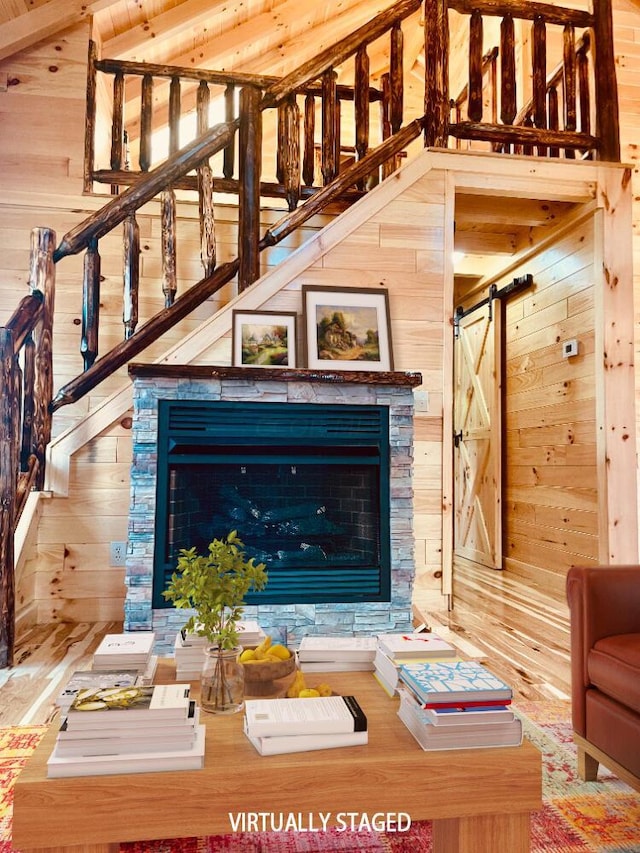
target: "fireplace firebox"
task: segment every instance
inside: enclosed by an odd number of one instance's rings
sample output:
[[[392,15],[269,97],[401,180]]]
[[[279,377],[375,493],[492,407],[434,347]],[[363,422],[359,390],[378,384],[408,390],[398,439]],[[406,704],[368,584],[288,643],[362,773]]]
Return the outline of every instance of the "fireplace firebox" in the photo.
[[[306,403],[231,402],[198,400],[160,400],[158,404],[158,450],[153,607],[171,606],[161,597],[182,548],[196,546],[201,554],[214,537],[221,538],[234,528],[245,542],[247,554],[266,564],[270,579],[265,590],[248,597],[248,604],[390,601],[391,590],[389,511],[389,407],[375,405],[317,405]]]

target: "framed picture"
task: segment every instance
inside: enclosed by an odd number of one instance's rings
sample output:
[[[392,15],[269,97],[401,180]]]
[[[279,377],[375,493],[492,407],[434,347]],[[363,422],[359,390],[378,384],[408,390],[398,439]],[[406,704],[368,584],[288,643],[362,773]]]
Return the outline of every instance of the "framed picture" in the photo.
[[[306,367],[340,370],[393,371],[393,365],[388,292],[382,289],[340,288],[328,288],[310,285],[302,287]]]
[[[232,310],[232,365],[237,366],[258,368],[297,367],[296,357],[297,344],[296,333],[296,312],[252,311]]]

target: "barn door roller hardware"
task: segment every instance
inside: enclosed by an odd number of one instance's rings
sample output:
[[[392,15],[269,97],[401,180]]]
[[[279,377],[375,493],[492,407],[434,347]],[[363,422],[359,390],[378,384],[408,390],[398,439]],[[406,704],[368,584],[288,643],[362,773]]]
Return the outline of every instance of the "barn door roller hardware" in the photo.
[[[533,277],[530,273],[526,275],[514,278],[511,282],[499,290],[495,284],[490,285],[488,296],[474,305],[466,309],[461,306],[457,306],[454,317],[454,334],[457,339],[459,332],[459,325],[461,320],[466,316],[486,305],[489,305],[489,319],[491,320],[493,316],[492,304],[494,299],[506,300],[513,295],[532,286],[533,282]]]

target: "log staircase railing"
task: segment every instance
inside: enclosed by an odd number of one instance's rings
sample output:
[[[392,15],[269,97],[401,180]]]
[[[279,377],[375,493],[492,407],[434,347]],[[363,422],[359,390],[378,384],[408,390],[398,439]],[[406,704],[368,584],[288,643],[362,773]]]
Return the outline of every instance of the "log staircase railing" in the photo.
[[[236,278],[239,292],[258,279],[260,251],[275,244],[334,201],[359,198],[372,175],[384,178],[396,169],[408,145],[422,133],[425,146],[447,147],[449,139],[480,141],[497,150],[516,151],[515,145],[539,154],[557,150],[619,161],[618,123],[610,0],[595,0],[593,13],[516,0],[424,0],[425,84],[424,115],[407,117],[403,100],[403,21],[421,8],[422,0],[402,0],[283,79],[115,63],[91,57],[87,96],[89,132],[85,152],[85,189],[106,182],[118,193],[103,208],[65,235],[54,252],[55,235],[47,229],[36,229],[32,250],[31,290],[0,334],[2,373],[0,401],[0,612],[0,665],[12,664],[14,635],[13,536],[28,490],[43,488],[46,445],[50,437],[50,415],[60,407],[77,400],[141,352],[224,285]],[[84,251],[80,348],[85,371],[53,395],[51,348],[55,263]],[[123,340],[104,355],[98,351],[101,271],[100,239],[123,225]],[[160,202],[163,309],[138,327],[140,240],[136,212],[154,198]],[[182,294],[176,294],[176,189],[198,190],[203,278]],[[465,95],[454,102],[457,112],[451,113],[448,70],[449,10],[470,18],[469,75]],[[213,190],[237,194],[239,211],[238,256],[217,267]],[[113,74],[113,108],[108,169],[95,169],[96,72]],[[483,115],[483,80],[488,63],[483,57],[483,18],[501,17],[500,76],[489,74],[500,109],[492,107],[489,122]],[[151,150],[154,76],[169,80],[167,112],[170,137],[167,159],[155,166]],[[516,84],[527,76],[516,64],[516,19],[533,22],[532,92],[518,109]],[[277,109],[276,182],[262,181],[262,113]],[[368,46],[385,35],[390,39],[388,68],[379,90],[370,85]],[[260,237],[260,198],[268,194],[286,197],[289,213]],[[125,128],[123,107],[127,75],[142,76],[139,126]],[[547,77],[547,27],[563,27],[563,58],[550,86]],[[195,100],[196,138],[182,148],[178,133],[183,105]],[[348,98],[354,100],[354,145],[343,144],[340,104]],[[209,127],[210,88],[224,85],[225,120]],[[581,55],[591,44],[594,48],[594,97],[586,96],[581,84],[577,101],[575,80],[589,82]],[[381,109],[380,144],[372,145],[370,135],[370,103],[377,101]],[[337,86],[337,69],[349,60],[354,64],[354,86]],[[322,138],[317,167],[313,125],[317,98],[322,119]],[[130,169],[124,131],[138,147],[138,170]],[[563,121],[552,102],[562,79]],[[214,178],[211,159],[222,156],[222,175]],[[301,141],[299,98],[304,98],[304,127]],[[589,29],[576,47],[575,28]],[[595,113],[595,133],[591,133],[588,116]],[[461,118],[465,104],[469,119]]]

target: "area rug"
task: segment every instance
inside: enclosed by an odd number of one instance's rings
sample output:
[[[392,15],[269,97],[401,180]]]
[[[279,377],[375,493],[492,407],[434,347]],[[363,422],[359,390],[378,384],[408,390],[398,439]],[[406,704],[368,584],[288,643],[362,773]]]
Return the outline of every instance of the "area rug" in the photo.
[[[597,782],[583,783],[576,775],[576,753],[572,738],[568,702],[519,702],[516,710],[523,722],[525,734],[541,751],[543,758],[543,808],[531,817],[532,853],[640,853],[640,795],[602,768]],[[431,823],[422,821],[414,823],[407,833],[357,832],[331,830],[316,833],[282,832],[233,833],[228,835],[121,844],[121,853],[431,853]],[[32,752],[45,731],[44,725],[0,729],[0,853],[19,853],[11,845],[11,816],[13,783],[25,761]]]

